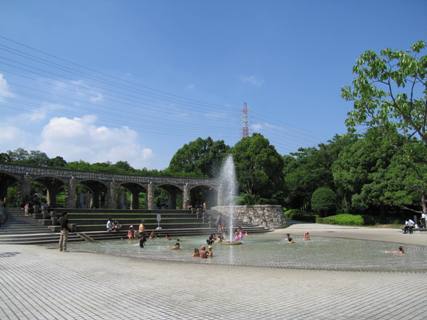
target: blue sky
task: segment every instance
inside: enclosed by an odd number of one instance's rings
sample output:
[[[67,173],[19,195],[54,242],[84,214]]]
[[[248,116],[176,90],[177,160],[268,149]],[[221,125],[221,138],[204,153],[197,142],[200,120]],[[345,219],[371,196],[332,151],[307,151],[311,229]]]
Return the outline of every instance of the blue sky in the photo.
[[[176,150],[184,144],[200,136],[223,140],[231,146],[237,142],[241,133],[241,109],[244,101],[248,102],[250,130],[264,133],[282,154],[295,151],[300,147],[314,146],[331,138],[335,134],[345,132],[344,119],[351,106],[340,98],[340,88],[352,81],[351,69],[358,55],[367,49],[378,50],[387,47],[405,50],[416,40],[427,40],[427,1],[227,1],[0,1],[0,111],[2,115],[0,126],[0,151],[21,147],[46,151],[50,156],[61,155],[67,160],[108,161],[126,160],[136,167],[165,168]]]

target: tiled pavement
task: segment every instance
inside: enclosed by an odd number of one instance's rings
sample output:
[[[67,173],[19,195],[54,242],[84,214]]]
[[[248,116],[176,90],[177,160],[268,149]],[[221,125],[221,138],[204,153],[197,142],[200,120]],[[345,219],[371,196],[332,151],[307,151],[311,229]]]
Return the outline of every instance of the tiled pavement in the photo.
[[[147,261],[140,259],[73,252],[61,253],[56,250],[27,246],[0,246],[0,319],[202,319],[385,319],[427,319],[427,273],[379,272],[345,272],[296,270],[213,265],[197,265],[185,263]]]

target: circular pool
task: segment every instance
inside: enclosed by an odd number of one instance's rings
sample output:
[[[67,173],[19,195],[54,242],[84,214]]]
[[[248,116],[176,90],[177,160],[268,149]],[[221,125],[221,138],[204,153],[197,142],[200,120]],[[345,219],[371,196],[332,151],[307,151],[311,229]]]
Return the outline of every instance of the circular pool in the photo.
[[[140,248],[138,240],[118,240],[89,242],[69,243],[69,251],[77,251],[90,252],[157,260],[163,260],[207,264],[220,264],[265,267],[286,268],[295,268],[329,270],[394,271],[427,271],[427,246],[404,245],[405,255],[399,256],[392,252],[398,249],[399,244],[386,242],[324,237],[314,237],[309,241],[303,241],[302,237],[294,237],[295,243],[290,245],[282,235],[268,233],[266,234],[250,235],[244,239],[243,244],[238,246],[225,246],[218,244],[213,244],[214,257],[206,259],[192,257],[193,249],[206,244],[206,236],[179,237],[182,250],[170,250],[176,239],[170,240],[159,238],[147,241],[144,248]]]

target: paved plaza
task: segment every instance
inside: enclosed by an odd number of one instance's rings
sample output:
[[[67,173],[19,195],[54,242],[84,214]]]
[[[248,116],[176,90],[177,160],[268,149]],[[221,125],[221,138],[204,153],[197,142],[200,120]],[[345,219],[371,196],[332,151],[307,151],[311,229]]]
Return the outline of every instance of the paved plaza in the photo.
[[[416,272],[357,272],[319,271],[198,264],[154,261],[89,253],[71,252],[61,253],[56,250],[38,246],[23,246],[1,245],[0,250],[0,319],[209,319],[406,319],[427,319],[427,305],[426,301],[427,283],[426,273]],[[296,234],[299,227],[295,226],[290,229]],[[355,234],[367,231],[352,229]],[[416,244],[424,242],[423,234]],[[341,229],[336,227],[335,232],[341,234]]]

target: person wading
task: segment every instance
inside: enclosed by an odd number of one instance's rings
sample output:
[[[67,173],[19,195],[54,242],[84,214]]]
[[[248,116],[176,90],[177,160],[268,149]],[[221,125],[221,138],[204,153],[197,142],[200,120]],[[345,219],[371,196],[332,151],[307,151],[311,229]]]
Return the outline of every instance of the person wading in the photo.
[[[69,230],[68,225],[68,213],[66,212],[64,212],[60,220],[60,226],[61,232],[60,230],[59,246],[59,250],[62,251],[66,251]]]

